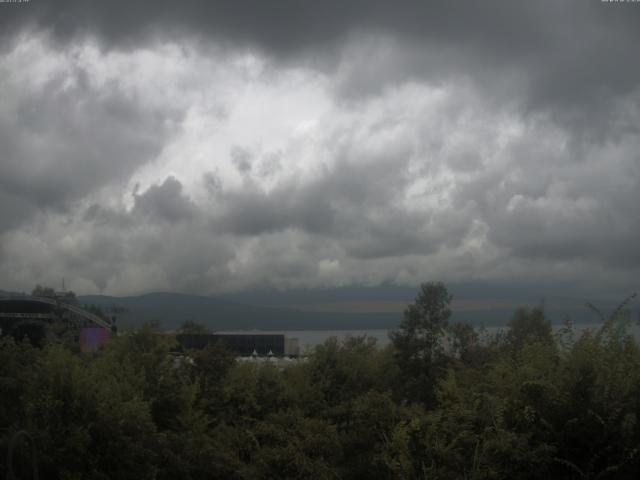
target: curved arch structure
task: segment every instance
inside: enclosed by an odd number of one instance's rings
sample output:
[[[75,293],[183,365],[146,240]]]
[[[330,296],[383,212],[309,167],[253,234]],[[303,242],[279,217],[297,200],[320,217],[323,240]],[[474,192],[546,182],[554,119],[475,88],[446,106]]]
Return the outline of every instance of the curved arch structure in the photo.
[[[57,306],[57,307],[65,309],[82,317],[104,328],[111,329],[111,324],[107,322],[98,316],[87,311],[74,305],[69,304],[56,299],[53,299],[45,297],[30,297],[30,299],[44,303]]]
[[[74,305],[62,301],[56,298],[27,296],[22,297],[20,296],[16,296],[14,297],[8,297],[3,300],[25,300],[45,304],[66,310],[75,314],[99,326],[107,329],[111,329],[111,324],[98,316]],[[21,314],[13,314],[17,316]],[[31,313],[30,317],[34,315]],[[9,313],[4,315],[10,315]]]

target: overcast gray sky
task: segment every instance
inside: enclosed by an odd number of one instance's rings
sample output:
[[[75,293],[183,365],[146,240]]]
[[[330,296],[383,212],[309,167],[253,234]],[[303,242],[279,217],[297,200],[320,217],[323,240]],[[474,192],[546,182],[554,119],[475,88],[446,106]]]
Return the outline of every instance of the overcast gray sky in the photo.
[[[32,0],[24,4],[0,3],[0,289],[30,290],[36,282],[58,285],[62,276],[80,293],[132,294],[157,290],[214,293],[269,287],[288,288],[381,284],[413,285],[430,280],[553,289],[570,294],[626,294],[637,290],[640,272],[640,2],[604,2],[600,0],[528,1],[233,0],[165,1]]]

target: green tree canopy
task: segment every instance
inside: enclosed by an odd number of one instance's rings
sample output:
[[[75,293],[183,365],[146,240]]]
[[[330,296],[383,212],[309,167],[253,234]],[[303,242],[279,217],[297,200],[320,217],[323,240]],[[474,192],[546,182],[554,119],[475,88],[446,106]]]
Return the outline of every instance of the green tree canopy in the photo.
[[[409,305],[404,313],[404,317],[397,330],[393,331],[390,336],[396,352],[397,361],[403,376],[406,392],[410,399],[416,399],[430,404],[433,400],[433,389],[438,374],[437,370],[442,359],[446,341],[445,334],[451,314],[450,305],[453,297],[442,282],[428,282],[421,285],[420,291],[413,304]]]
[[[552,325],[550,320],[546,319],[544,309],[541,307],[530,309],[521,306],[513,315],[508,325],[508,332],[506,336],[506,340],[513,348],[518,349],[522,348],[525,344],[534,343],[550,344],[554,343]]]
[[[181,333],[190,334],[207,334],[211,333],[210,329],[204,325],[191,320],[185,320],[179,329]]]

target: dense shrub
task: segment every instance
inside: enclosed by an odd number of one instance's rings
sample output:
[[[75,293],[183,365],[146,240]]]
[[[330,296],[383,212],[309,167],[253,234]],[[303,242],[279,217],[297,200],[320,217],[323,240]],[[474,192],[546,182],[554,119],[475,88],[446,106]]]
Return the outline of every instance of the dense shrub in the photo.
[[[82,479],[314,479],[396,479],[636,478],[640,468],[640,348],[620,315],[605,320],[601,329],[576,338],[570,326],[556,335],[541,310],[518,309],[507,333],[481,341],[472,327],[448,324],[450,295],[439,284],[423,290],[387,349],[378,349],[371,338],[329,339],[305,360],[280,371],[273,366],[238,362],[219,344],[181,358],[171,354],[173,341],[150,326],[114,338],[107,350],[97,355],[83,355],[59,342],[40,349],[7,338],[0,339],[0,418],[3,474],[8,445],[15,432],[25,429],[35,441],[41,478]],[[23,471],[28,456],[24,447],[16,452],[16,469]]]

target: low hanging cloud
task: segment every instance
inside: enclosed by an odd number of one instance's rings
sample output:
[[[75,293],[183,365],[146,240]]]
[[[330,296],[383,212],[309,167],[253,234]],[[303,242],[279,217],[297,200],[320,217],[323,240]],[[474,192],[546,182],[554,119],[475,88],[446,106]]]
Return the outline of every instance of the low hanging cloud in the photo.
[[[277,7],[260,1],[247,10],[225,1],[150,4],[145,2],[79,2],[70,0],[52,5],[34,1],[9,11],[2,4],[3,48],[0,52],[0,274],[1,288],[28,289],[36,282],[55,284],[64,275],[77,291],[123,294],[168,290],[208,293],[263,287],[317,287],[392,282],[411,285],[427,279],[549,286],[580,292],[634,290],[640,270],[640,215],[640,68],[634,60],[639,31],[633,27],[640,7],[592,2],[406,2],[402,7],[384,2],[283,2]]]

